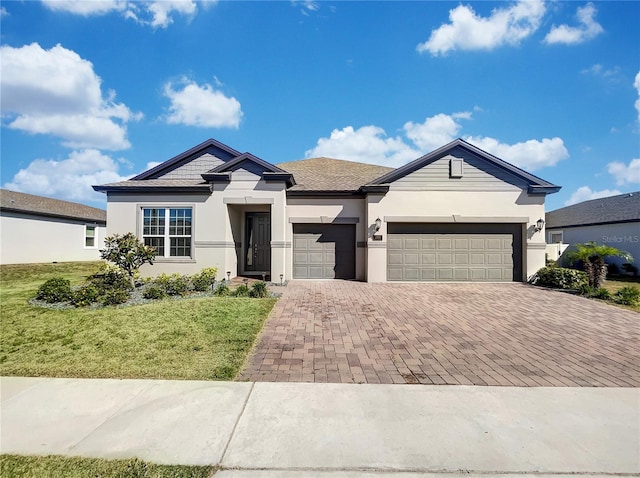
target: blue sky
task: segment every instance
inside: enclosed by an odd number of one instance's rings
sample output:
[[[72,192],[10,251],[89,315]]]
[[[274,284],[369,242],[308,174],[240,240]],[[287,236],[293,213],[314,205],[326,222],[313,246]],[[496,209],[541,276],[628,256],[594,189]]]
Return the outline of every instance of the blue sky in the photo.
[[[194,2],[187,0],[136,2],[125,0],[87,1],[49,0],[1,2],[0,64],[2,185],[6,188],[104,207],[106,199],[89,186],[126,179],[211,137],[275,164],[319,155],[397,167],[459,137],[564,188],[546,199],[549,210],[579,201],[640,189],[640,2],[302,2]]]

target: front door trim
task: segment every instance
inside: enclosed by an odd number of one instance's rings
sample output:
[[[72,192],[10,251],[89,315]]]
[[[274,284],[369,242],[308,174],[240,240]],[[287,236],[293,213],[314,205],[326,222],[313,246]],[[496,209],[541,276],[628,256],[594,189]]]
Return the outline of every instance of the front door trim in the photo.
[[[271,276],[271,216],[270,212],[246,212],[244,224],[244,239],[242,251],[242,261],[243,273],[250,274],[264,273]]]

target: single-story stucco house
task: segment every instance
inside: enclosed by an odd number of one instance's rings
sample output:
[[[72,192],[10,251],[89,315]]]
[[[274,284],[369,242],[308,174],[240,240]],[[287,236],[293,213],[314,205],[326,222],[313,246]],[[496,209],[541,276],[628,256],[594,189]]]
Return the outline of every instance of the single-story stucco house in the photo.
[[[219,278],[264,275],[274,281],[294,279],[352,279],[371,282],[398,281],[524,281],[546,263],[543,225],[545,196],[560,188],[458,139],[397,169],[328,158],[314,158],[275,165],[210,139],[127,181],[95,186],[95,190],[107,193],[108,234],[134,232],[147,244],[158,248],[157,262],[141,271],[148,275],[164,272],[193,273],[204,267],[218,267]]]
[[[0,193],[0,264],[44,263],[49,262],[84,261],[100,260],[99,248],[103,246],[106,229],[106,211],[77,203],[2,189]]]
[[[586,201],[546,213],[546,222],[547,242],[560,255],[572,244],[594,241],[598,244],[605,244],[630,253],[634,258],[636,262],[640,261],[640,191]],[[620,264],[626,261],[620,258],[609,258],[606,262]],[[551,256],[554,260],[558,258]]]

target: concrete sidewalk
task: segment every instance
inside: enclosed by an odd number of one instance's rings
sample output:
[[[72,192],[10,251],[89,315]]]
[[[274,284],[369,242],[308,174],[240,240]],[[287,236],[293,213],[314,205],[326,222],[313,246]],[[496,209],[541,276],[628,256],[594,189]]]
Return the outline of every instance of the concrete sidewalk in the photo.
[[[620,388],[534,388],[402,385],[376,385],[63,379],[2,377],[1,382],[1,453],[56,454],[111,458],[137,457],[157,463],[220,465],[216,478],[300,477],[381,478],[401,472],[403,478],[461,473],[470,474],[545,473],[633,474],[640,472],[640,389]]]

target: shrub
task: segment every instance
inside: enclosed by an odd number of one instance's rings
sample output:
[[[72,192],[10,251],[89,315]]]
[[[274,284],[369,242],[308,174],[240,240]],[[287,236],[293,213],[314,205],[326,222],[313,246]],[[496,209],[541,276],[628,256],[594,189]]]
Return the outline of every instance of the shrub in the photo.
[[[141,266],[146,263],[152,265],[157,253],[154,247],[146,246],[132,233],[127,233],[123,235],[115,234],[105,238],[105,249],[100,249],[101,258],[108,261],[112,262],[125,271],[130,283],[133,288],[134,285],[134,276]]]
[[[105,306],[122,304],[128,301],[130,297],[129,291],[120,289],[108,289],[102,297],[102,304]]]
[[[203,269],[198,273],[191,277],[191,281],[194,290],[199,291],[206,291],[210,289],[215,283],[217,272],[217,268],[213,267],[214,268],[207,268]]]
[[[249,288],[244,284],[240,284],[231,294],[232,296],[237,297],[248,297],[249,295]]]
[[[157,286],[153,285],[151,285],[146,288],[143,293],[143,297],[146,299],[161,299],[165,297],[166,296],[165,291],[161,288]]]
[[[594,290],[591,296],[592,297],[598,299],[605,300],[609,300],[611,299],[611,295],[609,291],[607,289],[603,288],[599,288],[599,289]]]
[[[92,283],[86,283],[80,287],[80,288],[73,292],[73,295],[71,299],[72,304],[78,307],[88,306],[94,303],[99,301],[100,297],[100,291]]]
[[[268,292],[266,284],[263,282],[258,282],[254,283],[249,293],[250,297],[259,298],[264,298],[268,296]]]
[[[56,277],[46,281],[45,283],[41,285],[37,292],[36,299],[44,301],[48,303],[64,302],[70,300],[73,294],[70,285],[70,281],[61,277]]]
[[[219,296],[227,296],[230,294],[230,290],[226,284],[220,284],[214,291],[214,295]]]
[[[616,302],[621,304],[634,306],[640,304],[640,289],[634,286],[625,286],[617,291],[614,295],[613,298]]]
[[[130,282],[126,272],[119,267],[103,263],[97,272],[89,277],[89,282],[100,290],[115,289],[127,291],[132,289],[133,287]]]
[[[536,285],[553,288],[564,289],[579,289],[583,284],[587,284],[587,275],[582,271],[571,269],[556,267],[543,267],[535,275],[531,282]]]
[[[176,273],[170,275],[162,273],[153,282],[153,284],[164,289],[165,293],[169,295],[185,295],[189,287],[189,280],[188,276],[184,276]]]

